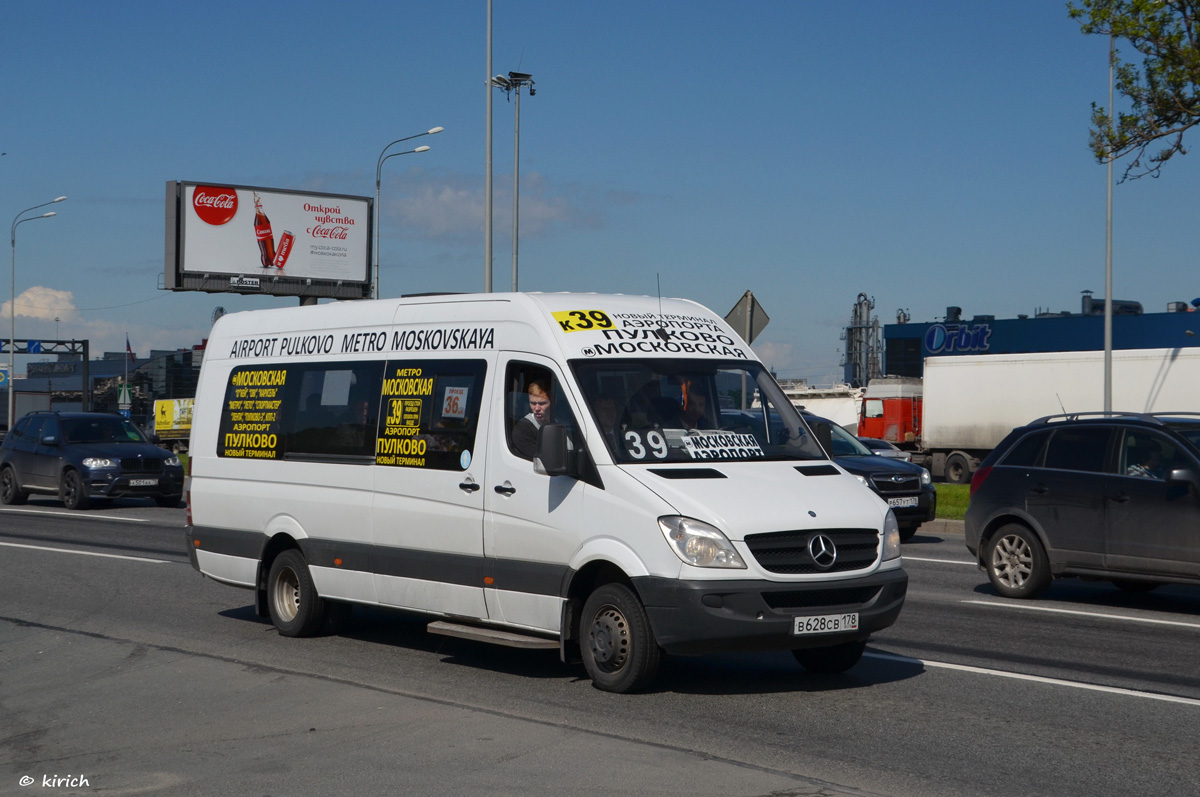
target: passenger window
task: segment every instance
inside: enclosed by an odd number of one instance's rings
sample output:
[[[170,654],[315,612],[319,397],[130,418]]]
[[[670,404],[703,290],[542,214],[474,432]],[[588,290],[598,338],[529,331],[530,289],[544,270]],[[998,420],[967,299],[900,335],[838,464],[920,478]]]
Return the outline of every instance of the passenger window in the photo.
[[[462,471],[470,467],[473,458],[486,368],[483,361],[441,360],[437,361],[388,361],[383,384],[383,412],[380,417],[375,456],[376,465]]]
[[[1031,434],[1025,437],[1014,446],[999,464],[1003,466],[1024,467],[1039,467],[1042,452],[1051,432],[1047,430]]]
[[[42,430],[48,416],[33,416],[26,427],[19,427],[19,431],[23,432],[21,440],[19,442],[21,449],[31,451],[35,448],[41,445]]]
[[[1053,469],[1093,472],[1104,472],[1105,460],[1112,429],[1101,427],[1055,429],[1047,448],[1045,460],[1045,467]]]
[[[284,444],[286,453],[343,456],[370,456],[374,453],[376,422],[379,412],[379,406],[382,363],[369,362],[331,365],[320,364],[289,367],[287,379],[294,385],[295,394],[288,390],[284,417],[288,420]]]

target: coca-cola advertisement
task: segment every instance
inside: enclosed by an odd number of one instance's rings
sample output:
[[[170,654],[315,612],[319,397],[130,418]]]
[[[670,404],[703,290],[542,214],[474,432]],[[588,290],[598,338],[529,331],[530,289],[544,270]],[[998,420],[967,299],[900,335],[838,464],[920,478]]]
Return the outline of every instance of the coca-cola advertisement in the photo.
[[[177,290],[233,291],[357,299],[370,294],[371,198],[211,183],[167,182],[167,288]]]

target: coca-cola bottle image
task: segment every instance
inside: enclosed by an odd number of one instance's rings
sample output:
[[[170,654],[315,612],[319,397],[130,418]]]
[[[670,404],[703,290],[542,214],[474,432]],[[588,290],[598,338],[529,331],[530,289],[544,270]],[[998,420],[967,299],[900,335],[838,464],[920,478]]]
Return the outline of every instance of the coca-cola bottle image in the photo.
[[[260,252],[261,265],[265,268],[273,267],[275,256],[275,243],[269,219],[263,211],[259,195],[255,191],[253,195],[255,207],[254,228]]]

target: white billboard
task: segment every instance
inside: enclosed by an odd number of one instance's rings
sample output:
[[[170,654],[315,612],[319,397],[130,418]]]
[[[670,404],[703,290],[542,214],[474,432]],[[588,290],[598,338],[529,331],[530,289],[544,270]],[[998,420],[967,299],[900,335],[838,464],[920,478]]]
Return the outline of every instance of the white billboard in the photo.
[[[360,298],[369,295],[371,279],[371,198],[220,184],[171,181],[167,183],[166,289],[195,290],[343,298]]]

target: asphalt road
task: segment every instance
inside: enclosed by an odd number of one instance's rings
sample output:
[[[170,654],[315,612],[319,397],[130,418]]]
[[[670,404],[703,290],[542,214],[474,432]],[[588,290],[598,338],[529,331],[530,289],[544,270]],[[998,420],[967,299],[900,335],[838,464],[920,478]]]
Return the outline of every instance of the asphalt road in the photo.
[[[906,606],[897,625],[873,638],[863,662],[846,675],[806,675],[788,654],[670,658],[652,693],[619,697],[593,689],[580,666],[564,666],[553,653],[513,650],[427,634],[421,618],[360,608],[340,635],[301,640],[283,638],[253,613],[249,593],[204,580],[187,565],[182,536],[183,513],[132,500],[75,514],[34,498],[27,507],[0,507],[0,794],[69,793],[107,794],[736,795],[878,794],[883,795],[1200,794],[1200,672],[1200,588],[1166,587],[1145,596],[1122,593],[1104,582],[1057,582],[1042,601],[1023,602],[1000,599],[968,560],[959,524],[936,521],[903,548],[911,582]]]

